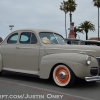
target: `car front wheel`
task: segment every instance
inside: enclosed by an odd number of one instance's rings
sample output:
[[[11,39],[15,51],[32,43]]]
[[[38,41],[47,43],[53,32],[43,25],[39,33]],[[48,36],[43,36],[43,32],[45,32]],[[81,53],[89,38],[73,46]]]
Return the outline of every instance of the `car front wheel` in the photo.
[[[66,87],[64,86],[68,87],[72,86],[75,81],[75,76],[71,69],[67,66],[63,65],[59,65],[55,67],[53,71],[53,79],[56,84],[61,87]]]

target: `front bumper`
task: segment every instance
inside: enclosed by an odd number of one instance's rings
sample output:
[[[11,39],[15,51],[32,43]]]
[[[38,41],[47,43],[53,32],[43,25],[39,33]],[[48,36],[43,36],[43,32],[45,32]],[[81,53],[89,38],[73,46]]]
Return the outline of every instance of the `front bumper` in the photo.
[[[100,81],[100,76],[93,76],[91,77],[85,77],[85,80],[88,82],[96,81]]]

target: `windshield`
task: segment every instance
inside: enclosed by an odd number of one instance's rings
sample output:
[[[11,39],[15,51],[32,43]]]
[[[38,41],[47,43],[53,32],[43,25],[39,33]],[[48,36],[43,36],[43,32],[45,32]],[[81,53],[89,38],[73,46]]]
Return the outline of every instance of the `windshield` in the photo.
[[[42,42],[42,43],[47,44],[60,44],[64,45],[65,43],[64,38],[62,36],[55,33],[49,32],[40,32],[39,35]]]

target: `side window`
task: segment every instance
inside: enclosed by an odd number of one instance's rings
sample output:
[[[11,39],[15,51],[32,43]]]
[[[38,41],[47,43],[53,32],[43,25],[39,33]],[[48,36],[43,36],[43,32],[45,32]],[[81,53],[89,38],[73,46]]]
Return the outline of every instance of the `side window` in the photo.
[[[18,37],[18,33],[16,33],[12,35],[8,38],[7,43],[9,44],[13,44],[17,43]]]
[[[22,44],[36,44],[37,42],[36,36],[32,33],[30,32],[23,32],[22,34],[21,32],[20,41],[18,41]]]
[[[53,43],[58,44],[57,40],[52,33],[50,36],[50,40],[52,44]]]

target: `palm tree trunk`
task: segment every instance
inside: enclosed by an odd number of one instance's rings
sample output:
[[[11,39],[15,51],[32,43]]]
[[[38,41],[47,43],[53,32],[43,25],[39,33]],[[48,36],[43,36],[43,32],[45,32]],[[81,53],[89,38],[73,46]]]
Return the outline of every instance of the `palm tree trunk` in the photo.
[[[70,22],[72,22],[72,15],[70,10]]]
[[[66,11],[65,14],[65,35],[67,39],[67,34],[66,23]]]
[[[98,41],[99,39],[99,6],[98,8]]]
[[[74,33],[75,39],[77,36],[76,32],[75,31]]]
[[[88,40],[88,33],[86,33],[86,40]]]

